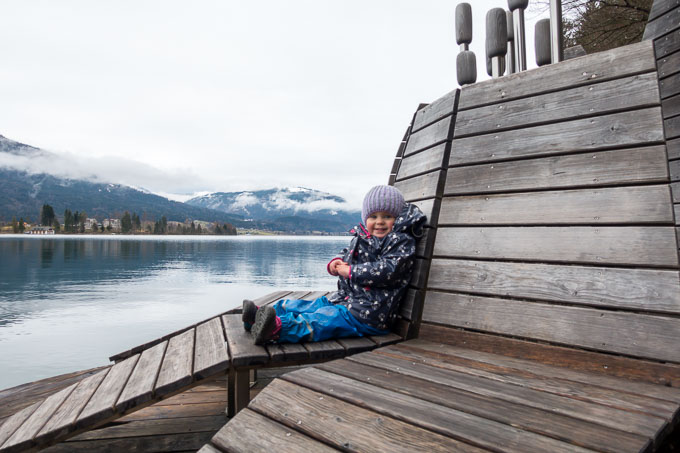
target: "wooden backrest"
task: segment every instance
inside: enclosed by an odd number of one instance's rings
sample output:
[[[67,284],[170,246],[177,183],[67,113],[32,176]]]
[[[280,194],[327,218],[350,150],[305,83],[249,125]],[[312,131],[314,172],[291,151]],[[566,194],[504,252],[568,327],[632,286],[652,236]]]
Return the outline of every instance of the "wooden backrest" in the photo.
[[[451,115],[420,129],[416,117],[395,179],[397,187],[432,187],[426,196],[439,203],[431,263],[426,280],[419,337],[441,341],[443,335],[480,335],[552,345],[651,361],[680,363],[680,276],[678,271],[677,204],[673,205],[671,181],[679,178],[675,171],[677,151],[667,152],[654,49],[649,41],[463,87]],[[426,162],[439,146],[444,143],[445,171],[438,168],[403,181],[408,160]],[[456,96],[450,93],[427,108],[433,112]],[[451,118],[453,138],[448,141],[446,118]],[[445,179],[441,186],[424,182],[431,178]],[[674,149],[675,142],[669,141],[668,150]]]

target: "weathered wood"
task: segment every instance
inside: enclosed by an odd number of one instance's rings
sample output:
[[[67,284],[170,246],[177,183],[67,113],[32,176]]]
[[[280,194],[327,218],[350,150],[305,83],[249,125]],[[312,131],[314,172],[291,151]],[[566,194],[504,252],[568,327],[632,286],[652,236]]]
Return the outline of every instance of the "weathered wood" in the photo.
[[[533,261],[631,265],[652,266],[678,266],[678,258],[673,246],[675,242],[673,227],[490,227],[486,228],[464,227],[455,227],[447,228],[439,227],[434,252],[435,256],[446,256],[460,258],[529,260]]]
[[[557,65],[547,65],[543,67],[506,76],[498,79],[488,80],[464,87],[461,91],[458,109],[460,111],[479,106],[516,98],[587,84],[655,70],[656,66],[651,42],[645,41],[640,43],[614,49],[585,56],[581,58],[565,61]]]
[[[405,318],[411,321],[415,321],[414,314],[415,314],[414,310],[419,310],[415,307],[422,304],[422,300],[424,296],[424,291],[414,288],[409,288],[406,293],[400,304],[400,315]]]
[[[425,128],[411,134],[408,140],[404,155],[402,160],[415,153],[422,150],[444,142],[450,139],[452,132],[451,130],[452,116],[448,116],[430,125]]]
[[[463,167],[450,168],[444,190],[444,195],[472,194],[545,189],[572,188],[621,184],[668,182],[668,171],[664,146],[648,147],[571,155],[546,157],[535,159],[529,159],[518,162],[504,162]]]
[[[86,431],[68,440],[75,441],[149,436],[173,433],[204,432],[215,432],[224,426],[228,418],[224,415],[218,416],[190,417],[167,419],[157,419],[139,420],[133,423],[115,424],[94,430]],[[205,393],[214,393],[212,392],[202,392]]]
[[[483,451],[442,435],[434,433],[354,405],[343,402],[339,399],[280,380],[275,380],[252,401],[250,408],[279,422],[336,448],[351,451],[388,451],[392,452],[437,451],[447,452],[456,451]]]
[[[250,333],[244,330],[241,315],[225,315],[223,318],[227,340],[229,347],[229,352],[233,367],[252,366],[266,364],[269,360],[269,355],[264,347],[254,344],[253,339]]]
[[[402,341],[402,337],[394,333],[389,333],[385,335],[376,336],[372,336],[366,337],[372,340],[378,347],[393,344]]]
[[[664,120],[664,127],[666,134],[667,139],[675,138],[680,136],[680,117],[673,117],[668,119]]]
[[[309,355],[309,359],[313,361],[325,359],[344,357],[346,353],[345,348],[333,339],[328,341],[318,342],[309,342],[302,344],[307,350]]]
[[[654,46],[656,58],[661,58],[674,52],[680,49],[680,31],[676,31],[660,37],[654,40]]]
[[[670,100],[674,96],[680,92],[680,74],[674,74],[659,81],[659,86],[661,99],[663,99],[665,104],[669,105],[665,102]],[[672,115],[672,113],[664,111],[664,117],[666,118]]]
[[[663,15],[672,9],[680,5],[680,0],[655,0],[652,5],[648,18],[648,21],[651,21]]]
[[[402,192],[406,201],[414,201],[428,198],[432,198],[438,195],[443,184],[443,177],[444,171],[440,170],[441,171],[435,171],[409,179],[394,182],[394,186]]]
[[[572,120],[584,116],[591,116],[642,107],[648,107],[659,104],[659,84],[655,72],[613,80],[520,99],[463,111],[457,114],[454,137],[482,134],[510,128],[525,128],[533,125],[558,121]]]
[[[389,371],[448,386],[475,394],[499,400],[499,404],[505,401],[547,411],[642,436],[654,436],[665,428],[666,423],[663,419],[645,414],[641,414],[556,395],[477,377],[396,357],[372,353],[365,353],[346,358],[349,360]]]
[[[139,353],[115,364],[107,374],[87,404],[77,418],[76,423],[76,428],[80,429],[85,428],[89,428],[106,419],[115,413],[114,405],[117,400],[127,381],[139,358]]]
[[[430,199],[420,200],[414,203],[414,204],[420,208],[422,212],[426,215],[426,221],[424,226],[435,228],[437,224],[438,213],[439,209],[438,210],[439,203],[437,203],[435,198],[428,198]]]
[[[676,52],[662,58],[657,61],[658,69],[658,75],[660,79],[667,77],[680,72],[680,52]],[[664,111],[664,117],[667,117],[671,115]]]
[[[128,438],[106,439],[79,441],[72,441],[61,443],[50,448],[46,453],[93,453],[91,452],[104,453],[135,452],[158,452],[169,451],[179,453],[195,452],[210,440],[212,433],[208,432],[167,434],[156,436],[146,436],[138,438]]]
[[[206,444],[196,453],[221,453],[225,451],[223,450],[218,449],[210,444]]]
[[[667,153],[669,160],[680,159],[680,139],[673,139],[666,142]]]
[[[226,370],[229,366],[229,356],[227,351],[227,347],[220,318],[216,317],[209,321],[196,327],[196,332],[193,373],[196,378],[205,378],[222,371]]]
[[[35,440],[43,444],[65,435],[76,428],[74,425],[76,418],[95,392],[111,368],[99,372],[82,380],[54,414],[38,433]]]
[[[508,452],[545,451],[587,451],[528,431],[522,431],[504,424],[445,406],[431,403],[406,394],[320,370],[311,368],[287,374],[284,379],[298,385],[307,387],[317,392],[326,392],[328,387],[332,385],[334,397],[347,402],[444,435],[462,440],[478,446],[492,449],[499,445],[503,445],[503,450]]]
[[[649,20],[644,30],[643,39],[652,39],[671,32],[679,28],[680,28],[680,8],[671,10],[662,15]]]
[[[675,182],[676,181],[680,181],[680,160],[675,160],[669,162],[670,173],[671,181]]]
[[[428,291],[423,311],[423,321],[488,332],[581,347],[593,350],[619,353],[634,357],[675,362],[680,362],[680,349],[673,347],[680,339],[680,326],[675,318],[566,306],[456,294],[450,294]]]
[[[37,409],[41,405],[42,401],[39,401],[25,408],[6,419],[4,423],[0,427],[0,447],[2,447],[6,442]]]
[[[214,403],[207,403],[180,405],[153,405],[131,413],[118,419],[118,422],[127,422],[152,418],[163,418],[170,419],[174,418],[193,417],[224,415],[225,411],[225,402],[216,402]]]
[[[430,124],[439,120],[453,113],[456,101],[456,98],[461,91],[457,89],[450,92],[423,108],[417,111],[414,117],[412,129],[415,132]]]
[[[297,453],[301,451],[318,452],[330,452],[336,450],[296,431],[248,409],[242,411],[214,436],[210,441],[215,445],[225,451],[249,453],[253,451],[256,445],[258,451],[293,452]]]
[[[434,244],[435,234],[435,230],[431,228],[424,228],[423,232],[421,237],[417,239],[416,248],[416,257],[421,258],[427,258],[431,257]]]
[[[440,384],[397,373],[371,367],[352,361],[336,361],[317,366],[317,368],[409,395],[440,405],[467,412],[525,430],[563,440],[569,440],[588,448],[612,453],[640,451],[640,445],[644,445],[647,438],[557,414],[523,405],[473,394]],[[284,378],[290,378],[292,373]]]
[[[395,181],[400,181],[414,176],[445,168],[447,164],[444,159],[447,143],[441,143],[441,144],[416,154],[413,154],[403,159]]]
[[[668,185],[651,186],[571,190],[470,196],[444,197],[438,223],[449,225],[549,225],[672,223],[671,194]]]
[[[680,280],[678,271],[642,269],[612,268],[588,266],[571,266],[530,263],[496,262],[490,261],[433,259],[428,284],[429,289],[466,292],[487,295],[505,296],[542,301],[551,301],[612,308],[675,314],[680,313]]]
[[[152,399],[155,384],[165,352],[168,342],[166,341],[150,348],[142,352],[138,361],[126,385],[116,403],[116,411],[123,412],[129,408],[142,404]]]
[[[660,106],[646,109],[629,112],[625,112],[563,122],[458,139],[454,140],[449,162],[451,166],[475,163],[492,162],[521,158],[545,156],[583,151],[642,145],[662,142],[664,138],[661,111]]]
[[[234,400],[229,402],[229,407],[228,409],[230,416],[237,413],[247,406],[250,400],[250,374],[248,369],[242,369],[240,370],[235,370],[229,374],[229,385],[234,387]]]
[[[347,355],[349,355],[368,350],[374,349],[376,346],[376,344],[368,338],[364,337],[350,337],[344,338],[337,339],[337,342],[342,345],[345,349]]]
[[[155,390],[155,394],[160,396],[168,394],[192,382],[192,374],[194,349],[195,329],[192,329],[169,339],[168,346],[161,366]]]

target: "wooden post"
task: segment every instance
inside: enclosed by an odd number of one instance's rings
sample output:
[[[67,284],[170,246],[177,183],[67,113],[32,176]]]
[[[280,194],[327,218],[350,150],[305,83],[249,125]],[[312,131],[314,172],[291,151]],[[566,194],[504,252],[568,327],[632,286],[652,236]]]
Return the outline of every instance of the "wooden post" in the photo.
[[[506,60],[507,72],[508,75],[516,72],[516,61],[514,43],[514,29],[512,11],[506,11],[506,18],[508,39]]]
[[[455,15],[455,25],[456,41],[461,50],[456,59],[457,80],[460,86],[476,82],[477,75],[475,54],[468,49],[472,39],[472,15],[470,3],[462,3],[456,6]]]
[[[467,84],[471,84],[476,82],[477,75],[476,62],[476,58],[474,52],[470,51],[463,51],[458,54],[456,60],[457,80],[459,85],[463,86]]]
[[[535,23],[535,48],[536,62],[539,67],[551,63],[550,19],[542,19]]]
[[[515,67],[517,72],[527,70],[526,52],[525,31],[524,14],[524,10],[528,5],[528,0],[508,0],[509,9],[513,12],[514,38],[515,53],[516,63]]]
[[[563,49],[562,20],[562,6],[560,0],[550,0],[550,32],[551,54],[551,62],[556,63],[564,60]]]
[[[502,60],[505,56],[507,49],[507,26],[505,10],[498,8],[493,8],[487,12],[486,19],[486,51],[487,57],[491,59],[491,67],[492,77],[496,78],[501,76],[503,72],[501,68],[503,64]]]

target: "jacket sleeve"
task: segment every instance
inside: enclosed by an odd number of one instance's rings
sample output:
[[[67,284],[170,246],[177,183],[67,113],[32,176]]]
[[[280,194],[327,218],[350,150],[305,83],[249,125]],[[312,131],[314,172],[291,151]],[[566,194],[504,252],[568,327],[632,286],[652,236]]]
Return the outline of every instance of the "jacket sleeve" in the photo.
[[[404,285],[410,279],[415,255],[415,241],[410,235],[402,234],[385,245],[382,253],[374,261],[352,264],[351,271],[350,281],[361,286],[376,287],[395,287]]]

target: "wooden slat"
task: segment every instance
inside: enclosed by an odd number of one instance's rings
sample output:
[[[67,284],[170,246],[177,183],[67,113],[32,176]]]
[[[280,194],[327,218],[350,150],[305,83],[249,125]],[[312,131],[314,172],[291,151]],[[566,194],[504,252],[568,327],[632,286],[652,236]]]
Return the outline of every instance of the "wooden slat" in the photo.
[[[222,371],[226,370],[229,366],[229,356],[221,322],[219,317],[218,317],[196,327],[196,333],[194,357],[194,376],[198,378],[205,378]]]
[[[680,313],[680,280],[678,271],[642,269],[612,268],[588,266],[571,266],[530,263],[496,262],[472,260],[455,260],[433,259],[428,284],[429,289],[468,292],[486,295],[508,296],[517,298],[559,302],[641,311],[668,313]]]
[[[168,347],[161,366],[155,390],[156,395],[162,396],[170,393],[192,382],[192,373],[194,349],[195,329],[192,329],[169,339]]]
[[[643,35],[643,39],[652,39],[673,31],[680,27],[680,7],[669,11],[660,16],[656,17],[647,23]]]
[[[675,138],[680,136],[680,117],[676,117],[678,116],[664,120],[664,126],[667,139]]]
[[[309,342],[302,344],[308,351],[310,360],[314,361],[318,360],[335,358],[344,357],[346,354],[345,348],[335,340],[328,340],[330,341],[316,342]]]
[[[453,113],[457,94],[461,91],[457,89],[448,93],[425,107],[417,111],[414,118],[412,129],[415,132],[427,125],[439,120],[444,117]]]
[[[499,130],[519,127],[524,128],[537,124],[559,121],[600,114],[659,104],[659,83],[655,72],[603,82],[530,97],[463,111],[457,114],[454,137],[493,132]]]
[[[496,79],[489,80],[463,87],[461,93],[459,103],[459,112],[473,107],[541,93],[625,76],[655,70],[656,66],[651,42],[645,41],[640,43],[614,49],[585,56],[581,58],[565,61],[557,65],[550,65]]]
[[[676,52],[674,53],[663,57],[657,61],[658,69],[658,75],[660,79],[667,77],[676,73],[680,71],[680,52]]]
[[[422,300],[424,296],[424,291],[414,288],[409,288],[406,293],[400,304],[400,315],[405,318],[412,321],[416,319],[414,319],[415,310],[418,310],[417,306],[422,305]]]
[[[680,74],[675,74],[660,80],[659,83],[660,97],[665,100],[677,94],[680,90]],[[664,111],[664,117],[670,116],[670,114]]]
[[[640,452],[640,446],[645,444],[646,438],[557,414],[523,405],[474,394],[436,383],[423,380],[417,378],[372,367],[348,360],[349,361],[337,361],[316,366],[321,369],[402,393],[486,418],[525,430],[563,440],[576,440],[584,447],[611,453]]]
[[[327,444],[346,451],[387,451],[391,452],[436,451],[448,452],[455,451],[483,451],[478,448],[467,445],[449,437],[434,433],[354,405],[343,402],[336,398],[277,379],[258,395],[250,404],[250,408],[279,422],[318,439]]]
[[[434,228],[437,224],[438,213],[439,209],[438,208],[439,204],[435,198],[428,198],[430,199],[420,200],[414,203],[414,204],[420,208],[422,212],[426,215],[426,221],[424,226],[428,226]]]
[[[342,345],[345,349],[347,355],[349,355],[368,350],[376,348],[376,344],[368,338],[364,337],[352,337],[350,338],[343,338],[337,339],[337,342]]]
[[[666,142],[667,152],[669,160],[678,159],[680,159],[680,139],[676,139],[672,140],[669,140]]]
[[[671,33],[660,37],[654,40],[654,46],[656,58],[661,58],[678,50],[680,50],[680,31],[675,31]]]
[[[671,188],[672,198],[674,203],[679,203],[680,201],[680,182],[676,182],[671,184]]]
[[[456,294],[448,294],[430,291],[426,296],[423,314],[424,321],[494,333],[534,339],[608,352],[614,352],[635,357],[680,362],[680,350],[674,346],[680,339],[680,325],[675,318],[556,305]]]
[[[389,334],[378,336],[372,336],[368,337],[378,346],[383,346],[387,345],[394,344],[403,340],[402,337],[394,333],[389,333]]]
[[[419,151],[443,142],[450,139],[450,128],[452,120],[452,116],[448,116],[421,130],[411,134],[408,140],[404,155],[402,160],[411,155]]]
[[[115,413],[114,406],[131,373],[139,358],[139,354],[135,355],[117,363],[112,367],[76,420],[76,429],[89,428],[106,419]]]
[[[571,190],[540,192],[451,197],[444,197],[438,223],[450,225],[553,225],[606,224],[672,223],[671,194],[668,185],[651,186]]]
[[[221,453],[225,451],[223,450],[218,449],[210,444],[207,444],[202,447],[201,448],[197,453]]]
[[[416,247],[416,257],[430,259],[432,255],[432,250],[434,245],[435,233],[435,229],[429,228],[423,228],[423,235],[417,240]]]
[[[476,227],[455,227],[447,228],[439,227],[434,252],[434,256],[443,256],[487,259],[529,260],[534,261],[653,266],[678,266],[678,258],[673,246],[675,242],[673,227]]]
[[[223,318],[232,365],[234,367],[262,365],[269,361],[269,355],[264,347],[253,344],[252,335],[244,330],[241,315],[224,315]]]
[[[142,352],[132,373],[116,404],[116,411],[123,412],[129,408],[142,404],[152,399],[154,387],[168,342],[166,341]]]
[[[680,0],[654,0],[649,14],[648,21],[651,21],[663,15],[672,9],[680,5]]]
[[[413,154],[403,159],[396,180],[398,181],[435,170],[444,168],[448,164],[443,160],[447,143],[443,143],[416,154]]]
[[[663,419],[645,414],[636,413],[560,396],[456,372],[383,354],[366,353],[353,356],[345,359],[385,370],[452,387],[457,389],[486,397],[500,400],[499,404],[505,401],[555,413],[642,436],[655,437],[666,425]]]
[[[53,394],[41,402],[40,406],[29,417],[2,446],[2,451],[24,451],[32,445],[32,440],[38,432],[55,412],[75,388],[77,384],[72,385]]]
[[[39,432],[35,440],[45,444],[46,443],[65,435],[76,428],[74,425],[76,418],[95,392],[111,368],[101,371],[80,381],[75,389],[64,402]]]
[[[680,181],[680,160],[675,160],[669,162],[671,181],[675,182],[676,181]]]
[[[316,452],[331,452],[336,450],[309,437],[248,409],[244,409],[240,412],[211,439],[212,443],[224,451],[248,453],[255,451],[270,452],[286,452],[297,453],[301,451]]]
[[[443,184],[443,178],[442,176],[444,172],[440,170],[441,171],[436,171],[405,180],[395,182],[394,186],[401,191],[406,201],[411,201],[434,197],[437,196]]]
[[[650,144],[664,141],[662,116],[660,106],[646,109],[575,120],[458,139],[454,139],[449,162],[451,166],[466,164],[498,161],[529,157],[547,156],[557,154]]]
[[[285,379],[318,392],[325,392],[330,382],[333,388],[333,396],[355,405],[379,412],[405,422],[474,444],[484,448],[492,449],[501,444],[505,452],[548,451],[562,451],[566,452],[589,451],[553,439],[525,431],[521,431],[507,425],[451,408],[426,401],[401,393],[317,369],[309,369],[296,371],[285,376]]]
[[[42,401],[39,401],[23,409],[6,419],[2,425],[0,425],[0,447],[4,445],[6,442],[37,409],[41,405]]]

